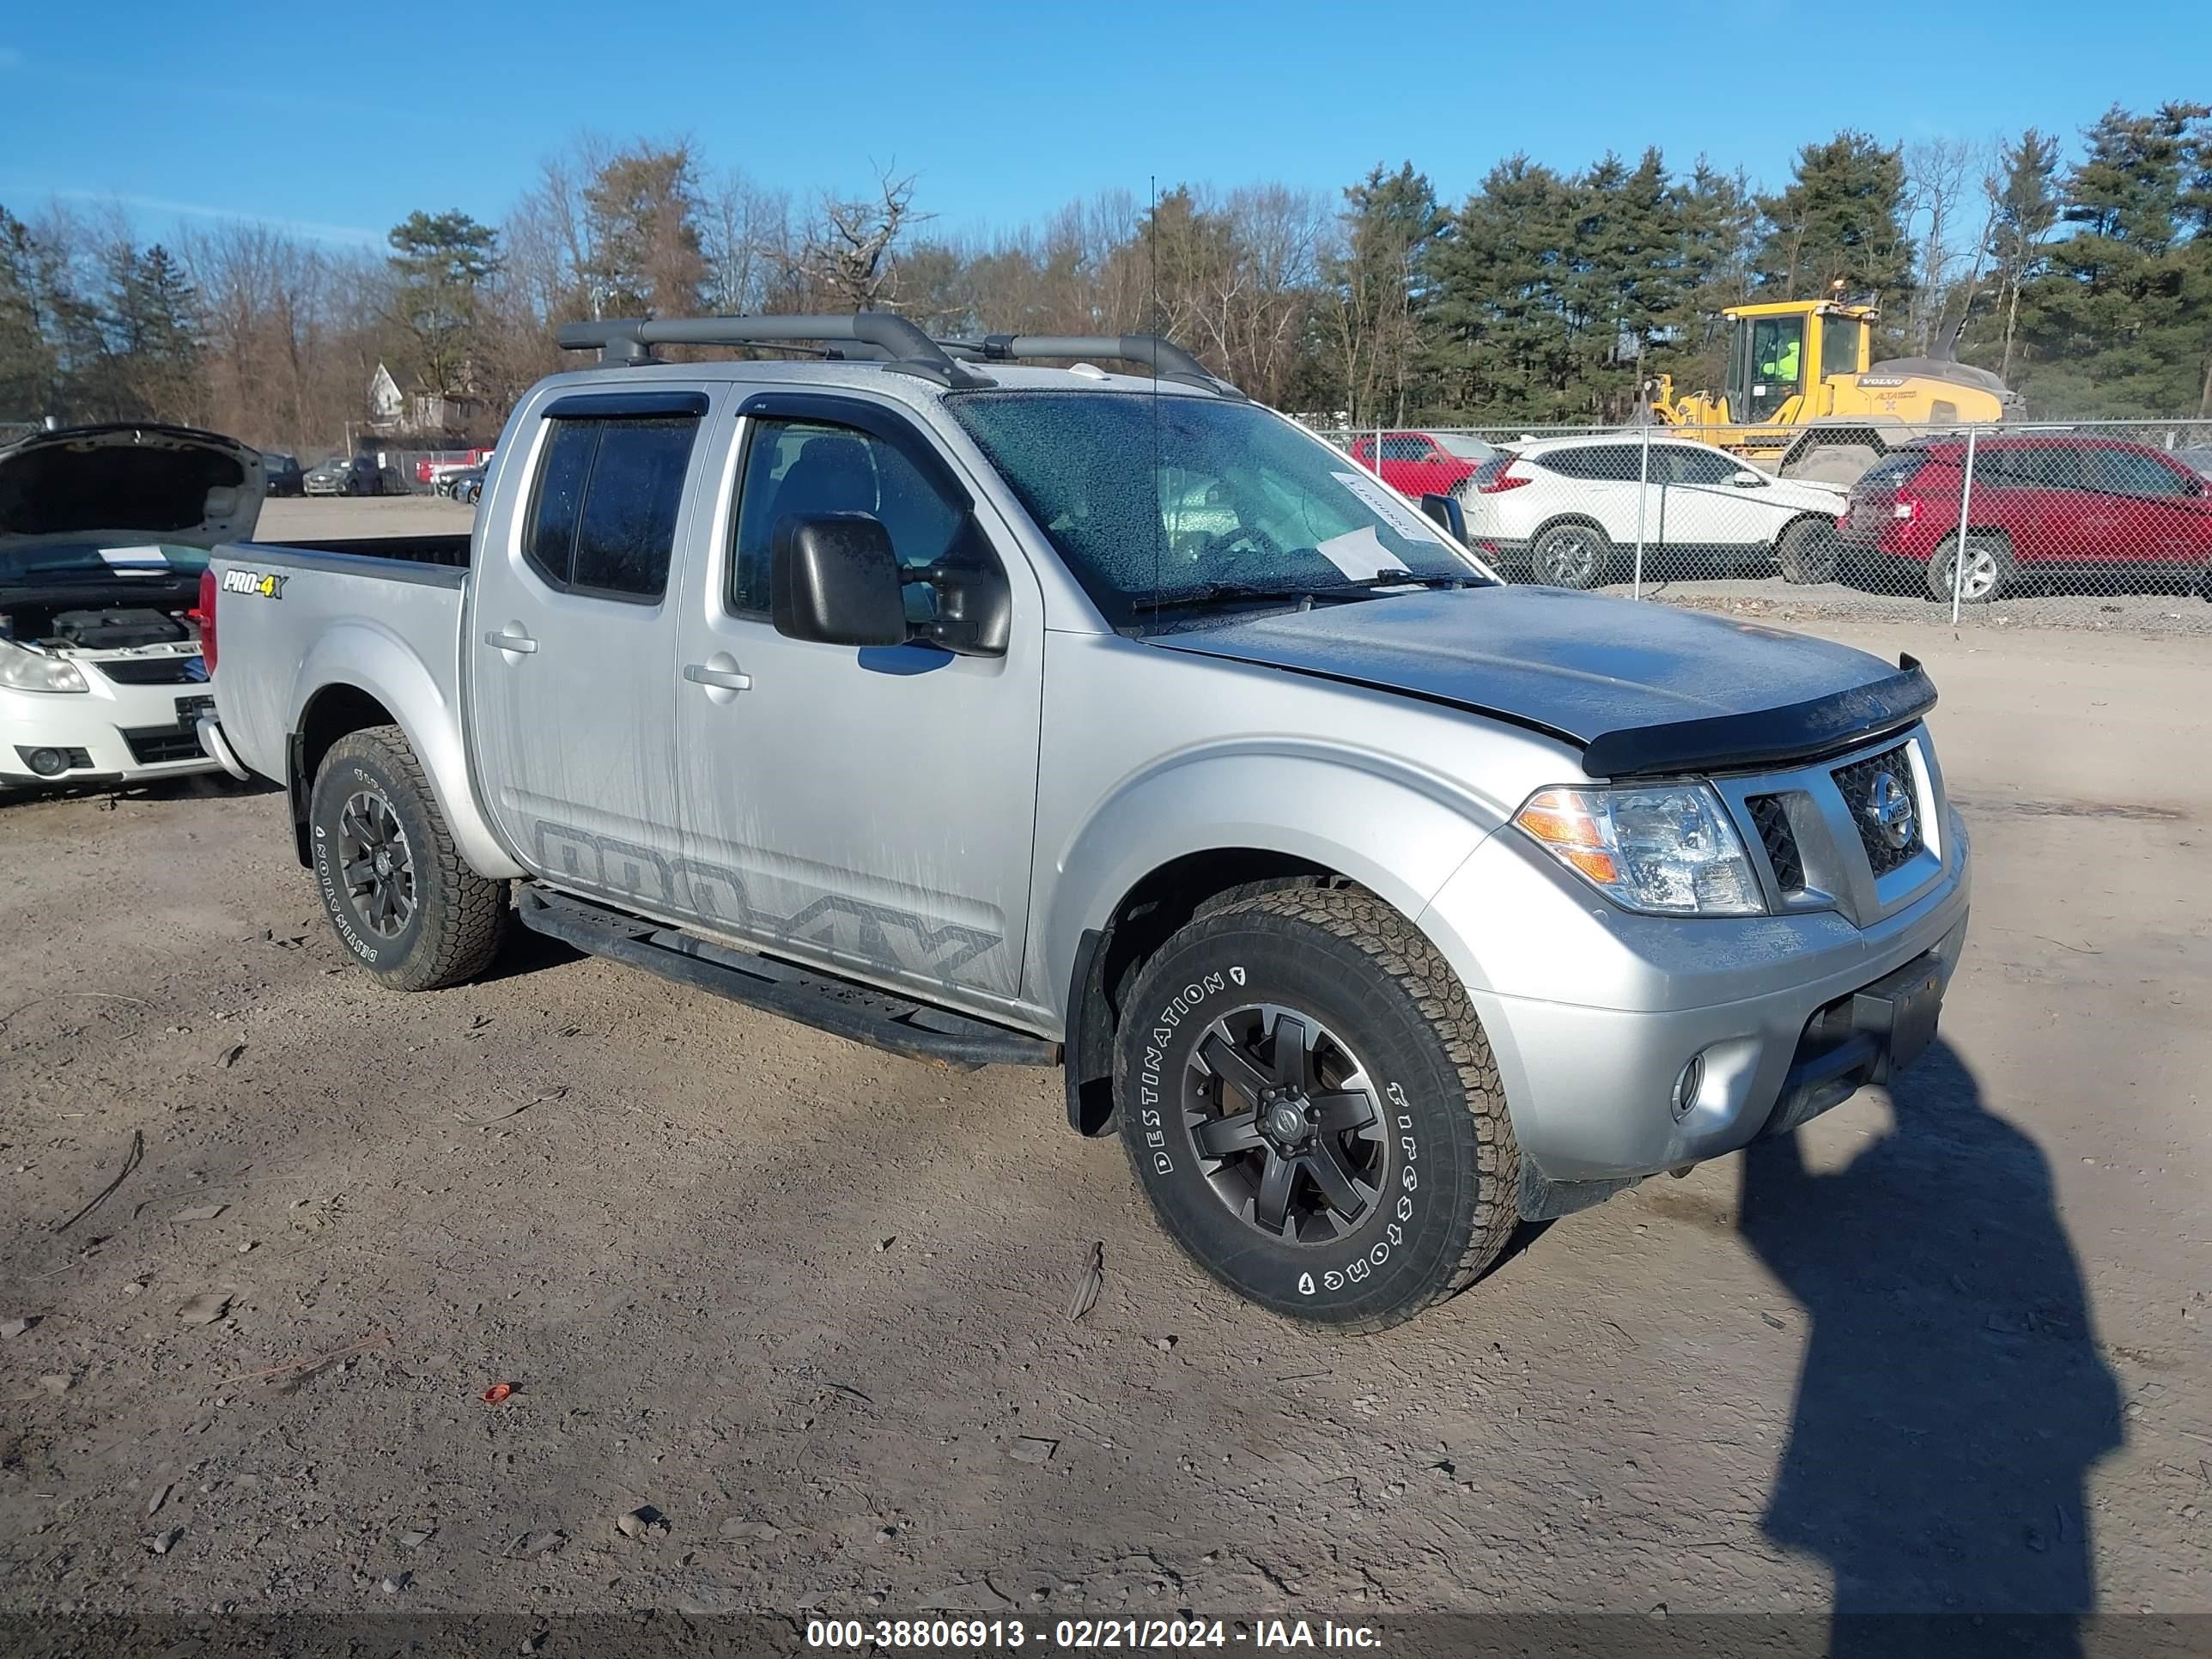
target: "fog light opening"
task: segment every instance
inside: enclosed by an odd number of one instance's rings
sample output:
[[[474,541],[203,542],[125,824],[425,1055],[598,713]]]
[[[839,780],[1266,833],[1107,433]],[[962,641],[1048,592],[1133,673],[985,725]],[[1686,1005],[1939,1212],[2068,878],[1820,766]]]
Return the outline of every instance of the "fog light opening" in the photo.
[[[1701,1054],[1692,1058],[1683,1069],[1674,1086],[1670,1103],[1673,1116],[1678,1121],[1683,1121],[1697,1103],[1703,1085],[1705,1074],[1705,1060]]]
[[[37,748],[28,751],[24,757],[33,772],[43,777],[57,776],[68,768],[68,757],[54,748]]]

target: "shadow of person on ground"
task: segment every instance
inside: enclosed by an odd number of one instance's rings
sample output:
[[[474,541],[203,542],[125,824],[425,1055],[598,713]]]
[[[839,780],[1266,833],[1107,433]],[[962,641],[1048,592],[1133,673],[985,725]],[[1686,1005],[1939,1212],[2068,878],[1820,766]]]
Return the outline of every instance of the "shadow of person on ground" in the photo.
[[[1833,1568],[1833,1653],[1912,1651],[1917,1639],[1903,1625],[1864,1615],[2045,1614],[2014,1628],[2019,1653],[2078,1652],[2077,1621],[2098,1599],[2084,1488],[2087,1470],[2124,1441],[2118,1385],[2099,1353],[2085,1284],[2057,1213],[2049,1168],[2033,1140],[1986,1109],[1972,1073],[1941,1041],[1893,1089],[1894,1127],[1834,1175],[1808,1171],[1795,1135],[1757,1141],[1744,1155],[1740,1227],[1744,1238],[1804,1310],[1810,1325],[1791,1426],[1764,1528],[1778,1545],[1823,1558]]]

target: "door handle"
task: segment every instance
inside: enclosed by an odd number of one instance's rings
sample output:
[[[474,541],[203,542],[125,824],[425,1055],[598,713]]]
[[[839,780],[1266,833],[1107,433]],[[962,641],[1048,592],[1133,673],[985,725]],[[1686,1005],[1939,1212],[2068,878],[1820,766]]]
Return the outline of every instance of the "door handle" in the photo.
[[[484,637],[486,643],[504,651],[526,654],[535,652],[538,647],[534,639],[524,634],[498,630],[487,632]]]
[[[683,677],[687,681],[708,687],[735,691],[750,690],[752,683],[750,676],[733,668],[726,669],[696,663],[686,665],[683,670]]]

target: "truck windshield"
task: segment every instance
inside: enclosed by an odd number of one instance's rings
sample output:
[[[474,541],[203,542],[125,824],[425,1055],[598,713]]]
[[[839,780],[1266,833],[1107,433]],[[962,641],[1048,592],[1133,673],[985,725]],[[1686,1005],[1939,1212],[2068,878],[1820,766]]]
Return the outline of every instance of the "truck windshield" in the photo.
[[[968,393],[946,400],[1113,627],[1140,625],[1149,605],[1246,603],[1267,598],[1427,580],[1488,583],[1481,569],[1447,544],[1425,519],[1358,465],[1252,404],[1176,395],[1006,391]]]

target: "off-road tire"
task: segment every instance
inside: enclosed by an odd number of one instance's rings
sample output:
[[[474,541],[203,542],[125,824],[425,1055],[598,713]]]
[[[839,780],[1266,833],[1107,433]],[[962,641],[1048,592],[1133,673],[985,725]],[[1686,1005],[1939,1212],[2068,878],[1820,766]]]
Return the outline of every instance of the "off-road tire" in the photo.
[[[1603,531],[1595,526],[1577,521],[1549,526],[1536,537],[1529,552],[1533,579],[1540,585],[1578,590],[1592,589],[1603,582],[1613,561],[1613,547]]]
[[[476,875],[459,853],[417,758],[398,726],[384,726],[355,731],[332,744],[319,767],[309,800],[309,843],[318,891],[341,942],[359,965],[387,988],[406,992],[434,989],[468,981],[489,966],[497,953],[508,918],[507,884]],[[411,915],[389,938],[380,934],[343,879],[338,849],[348,802],[366,794],[385,802],[404,836],[413,878]]]
[[[1504,1249],[1518,1218],[1519,1156],[1494,1058],[1458,976],[1419,931],[1389,906],[1361,889],[1295,887],[1274,890],[1201,914],[1170,939],[1138,974],[1115,1039],[1115,1080],[1123,1147],[1162,1224],[1200,1267],[1240,1295],[1275,1313],[1339,1331],[1367,1334],[1398,1324],[1468,1286]],[[1360,1060],[1381,1113],[1371,1204],[1338,1238],[1297,1242],[1263,1230],[1224,1200],[1209,1172],[1223,1164],[1200,1157],[1186,1104],[1206,1040],[1262,1005],[1287,1011],[1340,1038]],[[1223,1112],[1249,1103],[1224,1080],[1212,1083]]]
[[[1969,531],[1963,542],[1967,578],[1958,597],[1963,605],[1985,604],[2003,596],[2015,585],[2017,569],[2009,538],[2000,533]],[[1953,598],[1953,567],[1960,539],[1955,532],[1941,543],[1927,565],[1926,586],[1931,599],[1948,605]],[[1986,586],[1976,576],[1979,571],[1990,572]]]
[[[1834,581],[1838,577],[1840,553],[1840,541],[1832,526],[1809,519],[1790,525],[1778,541],[1777,556],[1779,571],[1787,583],[1809,585]]]

